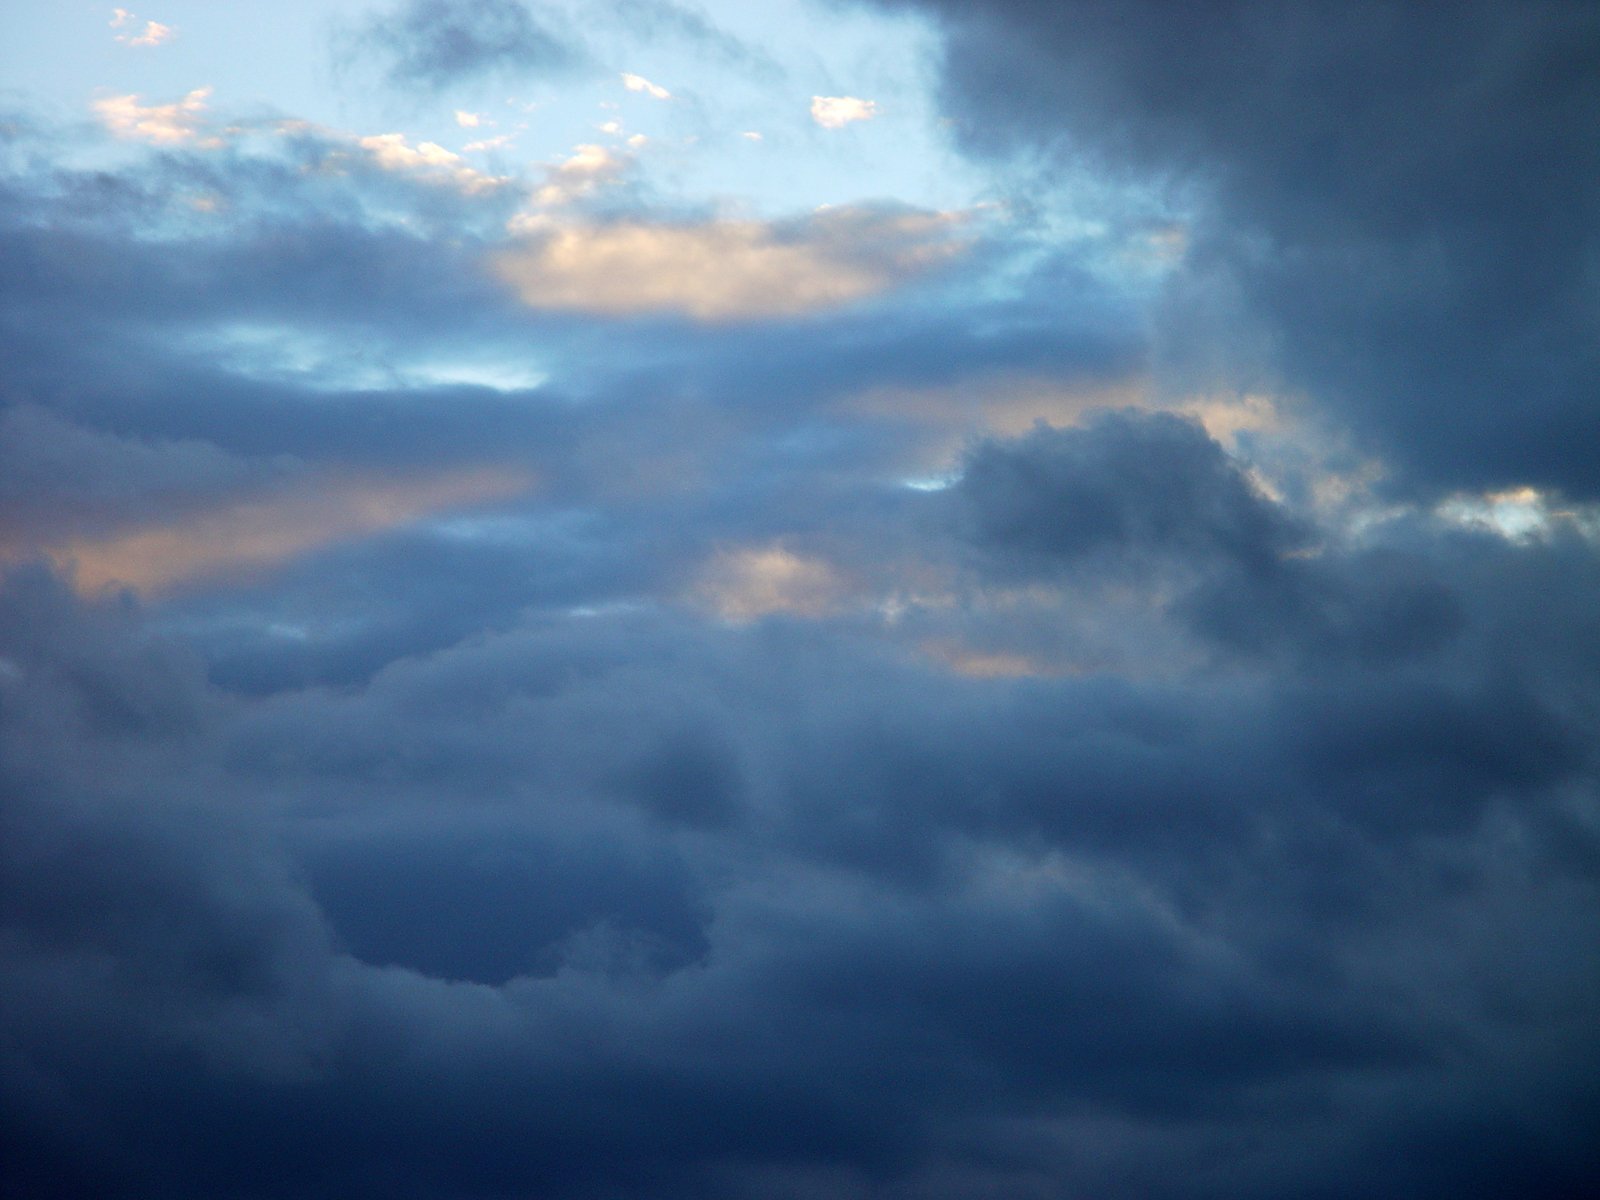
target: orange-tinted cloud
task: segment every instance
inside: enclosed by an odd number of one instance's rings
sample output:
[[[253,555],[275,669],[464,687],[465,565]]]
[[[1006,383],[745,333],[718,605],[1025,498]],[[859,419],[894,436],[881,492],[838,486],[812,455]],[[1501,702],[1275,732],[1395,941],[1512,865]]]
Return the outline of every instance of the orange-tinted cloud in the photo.
[[[410,524],[438,513],[501,499],[526,491],[533,482],[529,472],[497,467],[480,467],[406,478],[344,477],[324,480],[292,493],[278,492],[100,537],[75,539],[44,549],[47,556],[71,574],[80,592],[95,592],[115,585],[150,595],[160,595],[194,583],[223,581],[282,564],[324,546]]]
[[[702,573],[695,590],[696,598],[726,620],[743,622],[774,614],[817,618],[836,611],[849,592],[847,581],[825,560],[798,555],[778,545],[723,550],[716,555]]]
[[[943,213],[832,209],[787,226],[745,219],[676,224],[630,221],[606,224],[557,226],[543,236],[495,257],[492,268],[532,307],[615,315],[677,312],[709,323],[796,316],[837,307],[887,290],[960,253],[966,245],[951,235],[959,217]]]
[[[163,105],[142,105],[137,94],[107,97],[94,102],[94,108],[107,128],[117,137],[166,145],[195,141],[199,145],[212,149],[222,143],[216,138],[199,139],[198,135],[207,100],[212,90],[209,86],[191,90],[181,101]]]

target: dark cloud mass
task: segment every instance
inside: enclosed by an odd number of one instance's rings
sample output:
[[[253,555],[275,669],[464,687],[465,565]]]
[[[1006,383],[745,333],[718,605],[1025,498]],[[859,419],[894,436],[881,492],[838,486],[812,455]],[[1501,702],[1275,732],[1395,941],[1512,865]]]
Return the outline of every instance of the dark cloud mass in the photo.
[[[0,122],[0,1053],[0,1195],[7,1199],[806,1200],[1436,1200],[1594,1196],[1600,1182],[1600,563],[1593,391],[1597,20],[1588,5],[919,4],[944,39],[944,100],[971,154],[1011,187],[1009,151],[1043,151],[1028,178],[1065,188],[1092,167],[1109,195],[1140,194],[1102,224],[1126,240],[1156,204],[1182,208],[1188,248],[1164,275],[1107,246],[971,218],[940,270],[829,307],[729,321],[526,307],[490,265],[543,176],[514,183],[398,159],[328,129],[240,119],[133,150],[39,117]],[[534,8],[414,1],[370,31],[398,80],[430,86],[562,58]],[[733,60],[749,56],[697,8],[630,2],[620,12]],[[714,226],[758,261],[821,271],[801,237],[758,241],[754,222]],[[640,188],[606,216],[642,241],[662,222]],[[586,219],[550,208],[541,238]]]
[[[972,540],[1003,553],[1011,552],[1033,563],[1071,563],[1102,550],[1185,555],[1264,569],[1297,540],[1278,512],[1260,496],[1200,426],[1166,414],[1147,417],[1113,413],[1077,430],[1040,427],[1020,440],[982,444],[969,458],[957,492],[965,501]]]
[[[1539,484],[1591,498],[1600,492],[1600,410],[1594,402],[1600,340],[1600,140],[1600,11],[1588,3],[1482,0],[1439,8],[1408,3],[1236,2],[1177,6],[1140,0],[993,0],[983,3],[906,0],[905,6],[936,12],[947,24],[946,95],[964,144],[984,154],[1036,149],[1182,188],[1197,203],[1189,265],[1201,305],[1216,305],[1235,293],[1277,347],[1276,366],[1414,474],[1407,482],[1445,488]],[[1175,317],[1179,355],[1204,352],[1182,344],[1189,321]]]

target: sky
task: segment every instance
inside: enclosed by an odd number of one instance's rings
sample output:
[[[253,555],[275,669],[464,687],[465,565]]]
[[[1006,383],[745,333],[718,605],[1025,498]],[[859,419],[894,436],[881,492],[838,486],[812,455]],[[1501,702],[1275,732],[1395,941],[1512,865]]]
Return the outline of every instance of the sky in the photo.
[[[0,7],[0,1193],[22,1200],[156,1196],[200,1200],[1304,1200],[1589,1195],[1600,1189],[1600,218],[1600,9],[1572,0],[1464,0],[1457,4],[1113,0],[157,0],[135,9],[74,1]]]

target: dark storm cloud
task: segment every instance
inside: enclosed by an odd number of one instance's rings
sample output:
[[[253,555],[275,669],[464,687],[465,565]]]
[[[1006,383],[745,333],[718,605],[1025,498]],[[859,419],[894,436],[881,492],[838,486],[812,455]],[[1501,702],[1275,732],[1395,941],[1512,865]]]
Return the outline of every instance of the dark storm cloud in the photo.
[[[1428,655],[1447,642],[1461,627],[1460,603],[1415,548],[1317,546],[1314,526],[1260,492],[1233,459],[1194,422],[1166,413],[1111,412],[1070,430],[1041,427],[1019,440],[981,442],[969,454],[961,480],[950,492],[952,526],[979,552],[979,568],[995,578],[1158,579],[1185,591],[1179,610],[1195,630],[1233,655],[1281,655],[1303,662],[1353,658],[1385,663]]]
[[[969,457],[957,491],[973,542],[1036,563],[1066,564],[1102,550],[1177,554],[1261,569],[1300,540],[1290,522],[1258,494],[1199,425],[1168,414],[1142,415],[1111,413],[1078,430],[1041,427],[1019,441],[984,443]]]
[[[983,154],[1046,147],[1063,163],[1111,168],[1130,182],[1169,184],[1197,213],[1171,333],[1177,359],[1215,353],[1192,342],[1196,317],[1237,297],[1276,345],[1278,367],[1428,487],[1483,487],[1528,482],[1594,497],[1600,418],[1593,382],[1600,364],[1600,292],[1593,269],[1600,223],[1600,13],[1587,4],[1476,2],[1439,9],[1427,5],[1239,2],[1182,6],[1114,0],[998,0],[977,4],[915,0],[946,24],[946,95],[966,146]]]
[[[538,19],[520,0],[484,0],[469,5],[443,0],[407,0],[392,11],[374,14],[351,39],[350,50],[374,52],[386,61],[389,80],[400,89],[419,85],[440,90],[487,74],[542,73],[569,68],[580,57],[566,37]]]
[[[645,616],[529,627],[390,668],[365,689],[288,695],[244,709],[208,688],[187,651],[151,636],[128,606],[81,606],[45,577],[26,575],[4,593],[6,1010],[9,1179],[18,1194],[320,1195],[407,1182],[414,1196],[757,1195],[834,1172],[862,1195],[916,1193],[952,1153],[983,1181],[944,1183],[949,1196],[989,1195],[1076,1162],[1101,1189],[1153,1195],[1448,1194],[1454,1175],[1413,1164],[1403,1186],[1387,1181],[1393,1146],[1427,1147],[1476,1125],[1484,1161],[1570,1187],[1592,1166],[1581,1139],[1594,1046],[1580,1014],[1597,981],[1581,875],[1526,875],[1464,822],[1401,822],[1442,748],[1456,760],[1437,781],[1440,800],[1475,785],[1531,819],[1579,765],[1570,751],[1519,767],[1459,726],[1466,713],[1376,672],[1307,692],[1250,682],[1155,688],[1097,679],[1019,688],[946,682],[822,627],[787,626],[731,642],[700,624]],[[1443,960],[1422,968],[1389,948],[1456,919],[1473,927],[1548,922],[1548,936],[1507,964],[1492,933],[1430,943]],[[1540,1077],[1548,1107],[1501,1094],[1504,1062]],[[1218,1137],[1277,1145],[1199,1168]],[[719,810],[683,806],[684,787],[720,789]],[[902,870],[908,838],[930,845],[926,868]],[[1309,1184],[1306,1163],[1337,1172],[1339,1188]],[[1506,741],[1536,747],[1514,712]],[[1531,1020],[1560,1052],[1522,1041]],[[427,976],[505,980],[492,989]]]

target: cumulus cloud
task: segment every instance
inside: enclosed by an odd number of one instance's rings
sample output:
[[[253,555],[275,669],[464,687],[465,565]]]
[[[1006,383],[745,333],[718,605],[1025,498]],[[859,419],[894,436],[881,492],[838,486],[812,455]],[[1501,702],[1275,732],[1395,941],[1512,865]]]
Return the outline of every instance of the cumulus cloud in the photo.
[[[529,306],[613,315],[679,313],[706,322],[733,322],[795,316],[842,306],[889,290],[962,253],[962,244],[952,233],[952,219],[942,214],[840,209],[785,224],[725,219],[692,225],[631,221],[558,227],[522,248],[495,256],[494,269]]]
[[[591,142],[575,146],[567,158],[546,169],[546,182],[533,193],[534,208],[515,215],[508,226],[513,233],[536,231],[545,226],[550,219],[547,210],[571,205],[622,179],[633,166],[633,157]]]
[[[810,114],[814,122],[823,128],[836,129],[851,123],[872,119],[877,113],[877,102],[853,97],[829,97],[817,95],[812,97],[810,105]]]
[[[1080,430],[1061,430],[1043,426],[1017,440],[982,442],[970,457],[954,495],[964,501],[973,538],[988,549],[1031,567],[1044,563],[1065,564],[1107,548],[1120,552],[1185,554],[1209,561],[1232,561],[1260,571],[1300,543],[1297,534],[1199,426],[1169,414],[1111,413],[1102,414]]]

